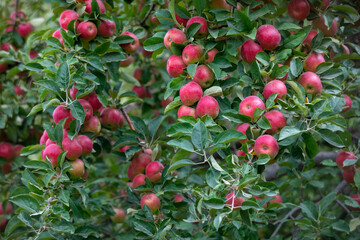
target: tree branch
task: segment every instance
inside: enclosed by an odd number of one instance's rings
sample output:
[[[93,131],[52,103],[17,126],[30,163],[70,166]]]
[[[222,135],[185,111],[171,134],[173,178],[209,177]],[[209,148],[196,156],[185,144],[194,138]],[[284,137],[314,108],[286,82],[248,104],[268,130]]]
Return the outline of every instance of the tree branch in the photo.
[[[153,10],[155,6],[152,1],[150,9],[148,11],[140,23],[140,24],[142,27],[148,18],[150,14]]]

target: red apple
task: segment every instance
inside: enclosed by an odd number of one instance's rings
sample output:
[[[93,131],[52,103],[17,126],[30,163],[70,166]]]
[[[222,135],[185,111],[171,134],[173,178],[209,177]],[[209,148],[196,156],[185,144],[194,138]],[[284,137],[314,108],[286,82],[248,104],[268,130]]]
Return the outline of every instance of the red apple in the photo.
[[[322,54],[314,52],[313,52],[308,55],[308,56],[305,60],[303,64],[306,71],[316,72],[316,69],[318,65],[324,62],[325,62],[325,60]]]
[[[219,51],[215,48],[212,49],[206,53],[206,62],[211,62],[209,63],[213,62],[215,57],[218,52]]]
[[[181,100],[184,105],[190,106],[194,104],[198,101],[199,101],[203,94],[203,92],[201,87],[198,83],[191,81],[193,82],[190,82],[181,87],[179,94]]]
[[[71,161],[68,162],[72,165],[72,169],[70,170],[69,171],[70,176],[74,178],[80,178],[84,175],[85,171],[85,166],[83,161],[79,159],[75,159],[77,160]]]
[[[287,89],[285,85],[282,81],[278,80],[273,80],[266,84],[263,91],[263,95],[265,99],[268,99],[272,94],[277,93],[278,93],[276,99],[282,99],[286,96],[287,92]]]
[[[120,67],[127,67],[132,64],[135,60],[136,59],[132,56],[129,56],[125,59],[127,60],[120,61]]]
[[[308,93],[314,95],[322,92],[322,84],[320,79],[317,74],[316,74],[312,72],[304,72],[300,77],[298,81],[298,83],[304,87],[306,93]]]
[[[152,182],[156,182],[160,180],[162,175],[162,173],[161,173],[164,168],[164,167],[161,163],[157,161],[152,161],[154,162],[150,162],[146,167],[145,173],[147,178]]]
[[[207,115],[213,118],[214,119],[218,116],[219,112],[219,107],[218,103],[216,99],[210,96],[203,96],[199,101],[196,107],[196,112],[197,116],[202,117],[206,115]]]
[[[133,164],[130,164],[128,167],[127,171],[127,175],[130,180],[133,180],[138,173],[135,171],[133,167],[134,167]]]
[[[101,124],[99,118],[96,116],[92,116],[88,121],[84,123],[83,128],[83,132],[90,132],[96,134],[98,134],[100,132],[101,128]]]
[[[53,33],[52,37],[57,38],[60,42],[63,47],[63,40],[61,34],[60,29],[59,29],[57,30]]]
[[[266,134],[261,136],[256,139],[254,147],[254,151],[257,157],[260,157],[260,154],[267,154],[272,159],[274,159],[278,153],[279,149],[279,146],[275,138],[270,135],[266,135]]]
[[[97,0],[98,5],[100,10],[100,13],[104,14],[106,11],[106,10],[105,6],[101,0]],[[91,12],[92,14],[92,9],[91,4],[92,0],[86,0],[85,3],[86,1],[86,6],[85,11],[90,14]]]
[[[166,100],[162,99],[161,98],[161,102],[160,102],[162,107],[166,107],[167,105],[173,101],[173,97],[171,96],[169,96]]]
[[[42,145],[45,144],[48,138],[49,138],[47,133],[45,129],[40,139],[40,142],[38,142]]]
[[[109,128],[114,129],[115,129],[124,125],[124,118],[122,114],[121,114],[119,110],[110,108],[106,108],[101,112],[100,117],[101,124]]]
[[[270,134],[274,134],[280,132],[281,129],[286,126],[286,119],[285,117],[280,111],[276,110],[272,110],[264,114],[264,118],[265,116],[269,121],[271,125],[272,128],[267,130],[266,132]]]
[[[130,32],[125,32],[120,35],[126,35],[132,37],[134,39],[133,41],[129,43],[121,44],[120,45],[125,51],[126,53],[131,54],[135,52],[139,47],[139,40],[136,35]]]
[[[123,223],[125,220],[126,216],[126,212],[122,209],[114,208],[115,215],[111,216],[111,220],[115,223]]]
[[[184,70],[186,67],[186,65],[185,65],[181,56],[171,55],[167,61],[167,65],[166,67],[167,71],[171,77],[179,77],[183,72],[184,74]]]
[[[141,81],[144,70],[145,69],[139,68],[137,68],[134,70],[133,77],[139,81]]]
[[[356,157],[353,153],[345,151],[340,151],[337,156],[336,158],[336,162],[338,166],[341,169],[345,169],[343,170],[349,169],[355,165],[353,164],[354,165],[345,166],[344,168],[343,163],[346,159],[356,159]]]
[[[237,125],[236,130],[242,133],[246,136],[246,132],[250,126],[250,124],[248,123],[241,123]],[[240,140],[240,143],[244,143],[249,139],[245,138],[247,139]]]
[[[140,203],[142,208],[146,205],[153,211],[151,212],[155,212],[160,208],[161,202],[160,204],[160,199],[153,193],[147,193],[142,196]]]
[[[70,160],[74,160],[78,158],[82,155],[83,151],[82,147],[76,138],[73,138],[72,141],[69,137],[65,137],[62,141],[62,146],[64,150],[69,152],[66,154],[66,158],[68,158]]]
[[[22,11],[21,10],[17,10],[17,11],[12,12],[10,16],[11,19],[13,20],[17,19],[18,20],[22,20],[26,19],[27,15]]]
[[[188,29],[191,25],[191,24],[195,23],[199,23],[201,24],[200,29],[196,32],[195,37],[196,38],[203,38],[207,36],[209,34],[207,21],[203,17],[197,16],[193,16],[195,17],[190,18],[187,23],[186,26],[187,31]]]
[[[347,182],[351,184],[354,184],[354,180],[355,172],[360,170],[358,169],[354,170],[353,168],[348,168],[350,169],[345,169],[343,172],[343,179]]]
[[[131,147],[129,145],[125,145],[125,146],[119,148],[119,151],[121,152],[125,152]]]
[[[5,163],[3,166],[0,167],[2,172],[3,172],[4,175],[8,174],[12,172],[12,166],[10,162]]]
[[[65,120],[64,128],[67,129],[70,127],[70,124],[73,119],[74,119],[71,114],[69,110],[70,109],[66,109],[62,106],[61,105],[57,106],[53,112],[53,119],[56,124],[61,120],[67,118],[66,122]]]
[[[30,59],[34,59],[34,58],[38,57],[38,52],[34,50],[31,50],[29,53],[29,55]]]
[[[85,114],[85,121],[88,121],[93,115],[93,109],[90,103],[87,101],[83,99],[79,99],[78,101],[82,106],[84,110]]]
[[[187,105],[182,105],[178,110],[177,117],[179,118],[183,116],[191,116],[195,118],[197,118],[196,111],[194,108],[186,106]]]
[[[304,46],[309,48],[310,50],[311,46],[311,43],[312,39],[319,33],[315,30],[311,30],[308,34],[307,36],[302,43]]]
[[[94,92],[90,94],[89,93],[87,100],[89,102],[93,109],[93,111],[97,111],[98,110],[103,106],[98,99],[98,97],[96,93]]]
[[[192,77],[192,81],[193,81],[199,84],[201,87],[206,88],[210,87],[214,81],[214,74],[212,70],[206,65],[200,65],[196,67],[196,68],[194,76]]]
[[[145,175],[143,174],[138,174],[134,177],[133,182],[133,188],[136,188],[141,185],[145,185]]]
[[[231,7],[232,8],[226,1],[227,0],[212,0],[210,3],[210,7],[213,8],[223,9],[226,10],[231,11]]]
[[[104,37],[109,37],[113,36],[116,30],[116,26],[114,21],[101,20],[101,22],[98,29],[98,35]]]
[[[234,192],[230,192],[232,193],[227,194],[225,198],[227,199],[226,204],[230,207],[240,207],[245,200],[244,198],[240,197],[235,197],[234,199]]]
[[[45,143],[46,147],[51,144],[55,144],[57,143],[49,139],[47,139],[46,144]]]
[[[150,21],[151,25],[155,27],[161,24],[159,20],[156,16],[157,15],[153,15],[150,17]]]
[[[203,50],[202,46],[198,45],[190,44],[183,49],[182,56],[182,58],[183,62],[187,65],[196,63],[200,61],[203,55]]]
[[[300,21],[302,21],[307,18],[310,12],[310,5],[308,1],[306,0],[290,0],[290,2],[288,4],[288,10],[289,16],[295,20]]]
[[[61,13],[59,20],[61,28],[64,28],[62,29],[67,30],[68,28],[68,24],[73,20],[77,20],[79,17],[78,13],[72,10],[66,10]],[[75,26],[77,26],[78,22],[79,21],[76,21]]]
[[[85,156],[91,153],[93,148],[93,143],[91,139],[88,136],[84,135],[79,135],[77,138],[78,143],[81,145],[82,149],[82,156]]]
[[[6,63],[2,63],[4,64],[0,64],[0,73],[2,73],[6,72],[7,68],[8,68],[8,64]]]
[[[343,106],[343,110],[340,112],[343,113],[351,109],[352,105],[352,101],[350,97],[348,95],[344,94],[343,95],[345,100],[345,104]]]
[[[270,200],[270,203],[282,203],[283,202],[281,196],[278,194],[276,194],[274,198]]]
[[[20,23],[17,27],[17,32],[22,38],[26,38],[34,29],[31,23],[27,22],[28,23]]]
[[[179,30],[180,29],[172,28],[174,29],[170,29],[166,34],[164,38],[164,43],[165,47],[169,50],[171,49],[171,43],[174,42],[180,44],[184,44],[187,40],[186,36],[183,31]]]
[[[81,22],[78,26],[76,31],[79,35],[80,33],[80,39],[84,41],[90,41],[94,39],[96,37],[97,33],[98,32],[95,24],[89,21],[87,22]]]
[[[1,143],[0,144],[0,157],[4,158],[7,161],[11,161],[15,156],[15,150],[13,146],[9,143],[5,142]]]
[[[258,44],[251,40],[248,40],[244,42],[241,47],[241,55],[242,59],[248,63],[252,63],[256,58],[256,54],[259,52],[261,52],[264,50]]]
[[[44,161],[47,159],[44,157],[47,157],[55,168],[56,166],[57,168],[58,164],[57,159],[61,152],[62,154],[63,150],[59,145],[55,144],[50,144],[44,149],[42,154],[43,156]]]
[[[140,151],[141,152],[136,153],[133,158],[132,161],[133,169],[136,171],[134,172],[142,173],[144,172],[147,166],[152,160],[151,156],[148,154],[144,153]]]
[[[360,194],[355,194],[353,195],[349,196],[354,200],[360,205]],[[351,210],[356,211],[360,211],[360,207],[350,207]]]
[[[143,86],[134,86],[132,89],[132,91],[136,93],[137,94],[139,98],[150,98],[152,96],[150,92]]]
[[[176,203],[181,202],[185,199],[184,198],[181,194],[177,194],[176,196],[175,194],[174,201]]]
[[[325,37],[331,37],[336,35],[337,29],[337,20],[334,18],[332,23],[329,29],[325,24],[324,19],[322,16],[321,18],[317,18],[317,19],[313,21],[313,27],[322,31],[323,32]]]
[[[254,120],[254,112],[257,108],[265,110],[265,105],[264,103],[259,97],[255,96],[249,96],[244,99],[241,102],[239,106],[239,113],[251,117],[252,120]]]
[[[262,48],[263,49],[268,50],[272,50],[276,48],[280,43],[281,39],[281,36],[277,29],[274,26],[266,24],[261,26],[257,29],[256,38]]]

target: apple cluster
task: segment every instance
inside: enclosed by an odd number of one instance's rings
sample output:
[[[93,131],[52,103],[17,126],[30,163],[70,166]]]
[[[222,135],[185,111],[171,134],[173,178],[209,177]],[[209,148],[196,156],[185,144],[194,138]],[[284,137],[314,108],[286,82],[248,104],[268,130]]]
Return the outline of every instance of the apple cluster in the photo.
[[[12,163],[15,157],[20,156],[21,149],[24,147],[21,145],[13,145],[7,142],[3,142],[1,143],[0,144],[0,158],[1,158],[5,159],[6,163],[0,167],[3,173],[3,174],[7,174],[11,173],[12,169]]]

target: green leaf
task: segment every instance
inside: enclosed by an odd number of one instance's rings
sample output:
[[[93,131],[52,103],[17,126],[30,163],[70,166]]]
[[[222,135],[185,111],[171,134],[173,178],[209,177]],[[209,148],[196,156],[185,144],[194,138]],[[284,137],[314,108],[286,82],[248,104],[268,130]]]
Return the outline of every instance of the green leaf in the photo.
[[[183,160],[178,161],[170,165],[169,170],[168,168],[168,173],[185,166],[189,166],[194,165],[196,164],[190,160],[187,159],[183,159]]]
[[[245,187],[249,187],[249,185],[257,181],[259,177],[259,175],[248,175],[246,176],[241,179],[239,184],[238,187],[239,190],[243,189]]]
[[[59,87],[55,81],[51,80],[40,80],[35,82],[36,85],[39,85],[45,88],[59,96],[61,95],[61,91]]]
[[[264,165],[268,163],[271,159],[269,155],[265,154],[260,154],[260,156],[257,161],[257,164],[260,165]]]
[[[178,138],[180,139],[174,139],[170,140],[167,144],[170,146],[177,147],[185,150],[190,152],[194,152],[194,150],[193,146],[190,142],[190,141],[187,140],[182,138]]]
[[[36,199],[28,195],[17,195],[11,199],[11,203],[12,202],[21,208],[31,213],[35,213],[39,211],[40,210],[40,206]]]
[[[205,90],[203,96],[214,96],[212,97],[222,96],[223,94],[222,88],[218,86],[213,86]]]
[[[95,54],[105,54],[109,48],[111,43],[109,42],[111,41],[106,41],[108,42],[105,42],[95,48],[94,51]]]
[[[29,63],[25,65],[25,68],[30,71],[42,71],[44,68],[38,63]]]
[[[240,214],[242,219],[245,223],[246,224],[249,226],[252,226],[252,223],[250,217],[249,210],[240,210]]]
[[[164,39],[160,37],[152,37],[147,39],[146,39],[144,43],[144,49],[147,51],[151,51],[151,52],[159,49],[164,48]]]
[[[103,65],[98,57],[94,58],[96,57],[89,59],[87,62],[93,67],[98,70],[102,72],[104,71],[104,69]]]
[[[220,213],[222,214],[219,214],[215,217],[214,222],[214,226],[216,229],[217,232],[220,226],[224,216],[225,216],[225,213]]]
[[[197,149],[203,150],[205,148],[207,140],[207,130],[203,122],[199,121],[199,122],[195,124],[191,137],[191,140],[194,145]]]
[[[292,48],[296,47],[302,43],[307,36],[310,30],[311,30],[311,26],[306,26],[308,27],[305,27],[300,31],[289,36],[288,38],[284,39],[283,46],[285,48]]]
[[[327,209],[332,203],[336,198],[336,193],[334,192],[330,192],[328,195],[323,198],[322,199],[319,203],[319,211],[320,215],[323,215]]]
[[[188,29],[187,30],[187,34],[188,38],[190,38],[194,36],[198,31],[200,29],[201,25],[200,23],[192,23]]]
[[[302,134],[303,139],[304,137],[304,142],[306,145],[306,152],[311,159],[314,158],[319,151],[318,145],[316,141],[313,136],[309,133],[306,132]]]
[[[181,100],[176,100],[178,101],[173,101],[169,104],[166,107],[164,111],[164,115],[166,115],[172,110],[173,110],[178,107],[182,105],[182,104]]]
[[[27,161],[24,165],[26,168],[35,169],[50,170],[50,168],[44,161],[32,160],[31,161]]]
[[[193,127],[190,123],[184,122],[180,123],[178,123],[172,124],[168,130],[167,129],[167,134],[169,137],[173,137],[181,135],[190,135],[192,133],[192,129]]]
[[[196,67],[197,69],[198,64],[190,64],[186,67],[188,68],[186,69],[189,75],[192,77],[195,75]]]
[[[155,232],[155,228],[154,223],[151,222],[147,222],[139,220],[135,220],[133,223],[135,230],[139,231],[146,234],[147,235],[151,237],[154,236]]]
[[[350,230],[350,228],[348,224],[343,220],[337,220],[336,222],[332,223],[331,227],[335,230],[338,231],[344,232],[348,234],[349,234]]]
[[[6,236],[8,236],[12,233],[17,229],[22,226],[24,226],[24,223],[18,219],[18,216],[16,215],[12,217],[9,221],[6,226],[5,233]]]
[[[67,89],[70,80],[70,76],[69,67],[67,63],[68,62],[64,62],[62,63],[61,63],[58,69],[56,77],[56,82],[59,83],[62,88]]]
[[[151,137],[154,137],[160,126],[163,120],[165,119],[163,115],[160,115],[156,117],[152,119],[151,119],[148,125],[148,127],[149,133]]]
[[[268,119],[264,116],[263,116],[257,121],[257,125],[262,129],[271,129],[272,127]]]
[[[340,137],[335,133],[327,129],[321,129],[318,131],[321,136],[325,141],[334,146],[340,148],[344,147],[343,143]]]
[[[268,66],[270,62],[270,58],[268,54],[266,52],[262,51],[263,52],[258,52],[256,55],[256,59],[265,66]]]
[[[223,199],[217,198],[211,198],[207,200],[202,201],[207,208],[212,209],[223,209],[225,205],[225,203]]]
[[[40,111],[42,111],[42,103],[38,103],[40,104],[35,105],[31,110],[27,116],[28,117]]]
[[[298,83],[293,81],[287,81],[287,84],[290,85],[302,101],[303,99],[304,101],[304,96],[302,92]]]
[[[228,143],[233,141],[237,141],[241,140],[246,139],[246,135],[236,130],[232,129],[229,130],[227,130],[217,135],[214,139],[214,144],[223,143]]]
[[[301,202],[300,207],[304,216],[311,219],[315,221],[318,219],[318,211],[316,206],[313,202],[309,201],[306,201],[302,203]]]
[[[356,189],[360,189],[360,171],[355,171],[354,180],[355,186],[358,188]]]
[[[75,228],[72,223],[63,221],[57,221],[53,223],[52,223],[50,227],[53,230],[57,232],[63,233],[67,233],[72,234],[75,232]]]
[[[193,3],[197,11],[197,12],[201,14],[204,9],[205,9],[207,1],[205,0],[194,0]]]
[[[343,167],[350,166],[356,164],[358,160],[356,159],[346,159],[343,163]]]

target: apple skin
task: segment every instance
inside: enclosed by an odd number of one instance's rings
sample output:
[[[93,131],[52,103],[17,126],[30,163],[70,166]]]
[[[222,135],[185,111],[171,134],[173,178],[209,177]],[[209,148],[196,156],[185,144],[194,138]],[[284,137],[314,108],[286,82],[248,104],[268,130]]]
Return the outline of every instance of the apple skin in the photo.
[[[207,88],[211,86],[214,81],[214,74],[212,70],[208,67],[205,65],[200,65],[196,67],[196,68],[194,76],[192,77],[192,81],[196,82],[197,83],[203,88]]]
[[[161,106],[165,108],[167,105],[173,101],[173,97],[171,96],[168,97],[168,98],[164,100],[165,99],[161,99],[160,104],[161,102]]]
[[[142,46],[141,51],[142,49],[142,55],[145,57],[151,57],[153,53],[154,52],[150,51],[145,50]]]
[[[353,153],[345,151],[340,151],[337,156],[336,158],[336,162],[339,168],[344,170],[349,169],[355,165],[351,165],[344,167],[343,166],[343,162],[347,159],[356,159],[355,155]]]
[[[119,152],[126,152],[130,147],[130,145],[126,145],[124,146],[119,148]]]
[[[264,114],[264,118],[265,116],[269,121],[271,125],[272,128],[265,131],[269,134],[274,134],[280,132],[281,129],[286,126],[286,119],[285,117],[280,111],[276,110],[272,110]]]
[[[278,194],[276,194],[273,199],[270,200],[270,203],[282,203],[283,202],[281,196]]]
[[[134,164],[130,164],[128,167],[127,171],[127,175],[130,180],[132,181],[134,178],[138,173],[134,170],[133,165]]]
[[[315,95],[322,92],[322,84],[320,79],[316,73],[310,72],[306,72],[302,74],[298,80],[298,83],[304,87],[305,91],[305,92],[310,94]]]
[[[82,106],[84,110],[85,114],[85,122],[89,120],[93,115],[93,109],[90,103],[87,101],[83,99],[79,99],[78,101]]]
[[[46,144],[45,143],[46,147],[51,144],[56,144],[56,142],[54,142],[49,139],[47,139]]]
[[[66,158],[68,158],[70,160],[74,160],[78,158],[82,155],[83,151],[82,147],[76,138],[72,139],[72,141],[69,137],[65,137],[62,141],[62,146],[64,150],[69,152],[66,154]]]
[[[353,170],[355,169],[351,168],[349,169],[345,169],[343,172],[343,178],[346,182],[350,184],[354,184],[354,181],[355,171],[359,171],[359,169]]]
[[[177,116],[179,118],[183,116],[191,116],[195,118],[195,119],[197,118],[196,111],[194,108],[186,106],[187,105],[183,105],[178,109]]]
[[[309,49],[311,49],[311,43],[312,39],[319,33],[315,30],[311,30],[308,34],[307,36],[302,43],[303,45]]]
[[[21,10],[17,10],[17,11],[12,12],[10,16],[11,19],[13,20],[17,19],[18,20],[22,20],[26,19],[27,15],[22,11]]]
[[[258,52],[262,52],[263,50],[260,45],[251,40],[248,40],[244,42],[241,47],[241,58],[246,62],[250,64],[251,63],[256,59],[256,55]]]
[[[206,53],[206,62],[209,63],[213,62],[216,55],[219,51],[215,48],[212,49]]]
[[[324,62],[325,62],[325,60],[322,54],[314,52],[313,52],[308,55],[308,56],[305,60],[303,64],[304,68],[306,71],[310,71],[316,73],[316,67],[320,64]]]
[[[11,161],[15,156],[15,150],[13,146],[9,143],[5,142],[1,143],[0,144],[0,157],[4,158],[7,161]]]
[[[139,152],[135,154],[132,160],[132,165],[135,172],[142,173],[144,172],[147,166],[147,165],[151,163],[152,159],[150,155],[142,152]]]
[[[94,39],[96,37],[97,33],[98,32],[95,24],[89,21],[87,22],[83,22],[79,23],[79,24],[76,30],[77,33],[80,34],[80,39],[84,41],[90,41]]]
[[[82,148],[82,155],[80,156],[85,156],[91,153],[93,148],[93,143],[91,139],[88,136],[84,135],[79,135],[77,138],[77,140],[81,146]]]
[[[167,61],[167,65],[166,67],[167,71],[171,77],[176,78],[174,77],[179,77],[183,72],[184,74],[184,70],[186,67],[181,56],[171,55]]]
[[[85,171],[85,166],[83,161],[79,159],[75,159],[77,160],[71,161],[68,162],[72,165],[73,169],[69,170],[69,173],[72,178],[80,178],[84,175]]]
[[[132,56],[129,56],[125,59],[127,60],[120,61],[120,67],[127,67],[132,64],[135,60],[136,59]]]
[[[98,35],[104,37],[109,37],[113,36],[116,30],[116,26],[114,21],[101,20],[101,22],[98,28]]]
[[[181,25],[186,26],[187,23],[189,19],[187,19],[180,17],[175,11],[175,17],[177,22]]]
[[[184,199],[184,198],[181,194],[177,194],[176,196],[175,194],[174,201],[176,203],[178,203],[183,201]]]
[[[141,68],[136,68],[133,73],[133,77],[139,81],[141,81],[144,70]]]
[[[134,86],[132,89],[132,91],[136,93],[137,94],[139,98],[149,98],[153,95],[150,94],[152,93],[150,92],[143,86]]]
[[[84,122],[83,128],[83,132],[90,132],[95,134],[99,134],[99,133],[101,129],[101,124],[99,118],[96,116],[92,116],[85,124]]]
[[[42,155],[45,162],[47,156],[47,158],[48,158],[54,167],[56,167],[58,166],[57,159],[60,153],[62,153],[64,151],[59,145],[55,144],[50,144],[43,150]]]
[[[197,83],[193,81],[190,82],[181,87],[179,94],[181,101],[184,105],[189,106],[193,105],[194,104],[200,100],[203,94],[203,91],[200,85]]]
[[[63,46],[63,40],[61,34],[60,29],[56,30],[52,35],[52,37],[56,38],[60,41],[62,48]]]
[[[68,28],[68,24],[73,20],[75,20],[79,18],[79,17],[78,13],[72,10],[66,10],[62,12],[59,19],[60,26],[65,30],[69,29]],[[75,25],[76,27],[78,23],[80,22],[76,21]]]
[[[353,195],[349,196],[354,200],[360,205],[360,194],[355,194]],[[349,206],[350,209],[354,211],[360,211],[360,207],[351,207]]]
[[[145,177],[147,177],[143,174],[138,174],[134,177],[133,182],[133,188],[136,188],[141,185],[145,185]]]
[[[29,53],[29,55],[30,59],[34,59],[34,58],[38,57],[38,52],[34,50],[31,50]]]
[[[279,151],[279,146],[275,138],[270,135],[265,134],[257,138],[254,145],[254,151],[257,157],[260,157],[260,154],[265,154],[269,155],[271,159],[274,159],[278,153]]]
[[[115,223],[123,223],[125,220],[126,216],[126,212],[122,209],[114,208],[115,215],[111,216],[111,220]]]
[[[42,145],[46,144],[46,142],[48,139],[49,138],[47,133],[45,129],[44,131],[41,137],[40,136],[40,140],[39,144]]]
[[[240,207],[245,200],[244,198],[240,197],[235,197],[234,199],[234,192],[230,192],[232,193],[227,194],[225,198],[226,198],[226,202],[225,203],[230,207],[234,206],[235,207]]]
[[[106,11],[106,10],[105,6],[101,0],[97,0],[98,5],[100,10],[100,13],[104,14]],[[86,0],[85,3],[86,1],[86,6],[85,11],[90,14],[91,12],[92,14],[92,10],[91,5],[92,0]],[[82,2],[84,2],[83,0]]]
[[[307,18],[310,12],[310,5],[308,1],[306,0],[290,0],[290,2],[288,4],[288,10],[289,16],[295,20],[300,21],[302,21]]]
[[[164,43],[165,47],[169,50],[171,50],[171,43],[174,42],[180,44],[184,44],[185,40],[186,42],[187,40],[186,36],[183,31],[179,30],[180,29],[172,28],[174,29],[170,29],[166,34],[164,38]]]
[[[262,48],[263,49],[268,50],[272,50],[276,48],[280,43],[281,39],[281,36],[277,29],[274,26],[266,24],[261,26],[257,29],[256,38]]]
[[[241,123],[237,125],[236,130],[242,133],[246,136],[246,132],[247,130],[250,126],[250,124],[248,123]],[[244,142],[248,141],[247,137],[246,139],[240,140],[240,143],[246,143]]]
[[[121,34],[120,35],[120,36],[125,35],[132,37],[134,39],[133,41],[129,43],[121,44],[120,45],[125,51],[126,53],[131,54],[135,52],[139,47],[139,40],[136,35],[130,32],[125,32]]]
[[[313,21],[313,28],[321,30],[324,34],[325,37],[332,37],[336,35],[337,29],[337,21],[334,17],[334,19],[329,29],[324,22],[324,18],[322,17],[320,18],[318,18]]]
[[[106,108],[102,111],[101,110],[100,118],[101,124],[111,129],[115,129],[124,125],[124,121],[125,121],[123,116],[118,109]]]
[[[162,175],[161,171],[164,169],[164,165],[157,161],[152,161],[154,162],[150,162],[146,167],[145,172],[147,178],[152,182],[156,182],[160,180]]]
[[[183,49],[182,55],[182,59],[186,66],[187,65],[188,65],[196,63],[200,61],[203,55],[203,50],[202,46],[198,45],[190,44]]]
[[[350,51],[348,47],[344,44],[341,45],[343,49],[343,54],[348,54],[349,56],[350,52]],[[335,54],[332,48],[331,47],[329,54],[329,56],[332,60],[335,56]],[[333,62],[337,62],[339,61],[335,61]]]
[[[196,33],[194,37],[197,38],[203,38],[209,35],[207,20],[202,17],[198,16],[194,16],[189,19],[186,25],[186,26],[187,31],[188,29],[191,25],[191,24],[195,23],[199,23],[201,24],[200,28]]]
[[[273,94],[276,93],[278,93],[276,99],[284,99],[287,94],[287,89],[285,85],[282,81],[278,80],[273,80],[266,84],[265,88],[264,86],[263,95],[266,100],[267,99]]]
[[[241,102],[239,106],[239,113],[251,117],[252,122],[254,119],[254,112],[256,108],[259,108],[265,110],[265,105],[264,103],[259,97],[255,96],[249,96],[244,99]]]
[[[17,32],[22,38],[26,38],[34,29],[34,28],[31,23],[27,22],[28,23],[20,23],[17,28]]]
[[[89,102],[93,109],[93,111],[97,111],[103,106],[98,99],[98,97],[96,93],[94,92],[90,94],[89,93],[87,100]]]
[[[65,120],[64,128],[67,129],[70,127],[70,124],[73,119],[74,119],[69,110],[64,108],[63,106],[59,105],[58,108],[57,106],[53,112],[53,119],[56,124],[61,120],[67,118],[66,122]]]
[[[160,207],[161,206],[160,199],[153,193],[148,193],[143,195],[140,202],[142,210],[144,207],[144,205],[146,205],[151,209],[153,213],[157,211]]]
[[[340,112],[343,113],[351,109],[352,105],[352,101],[350,97],[348,95],[344,94],[343,95],[343,96],[345,100],[345,104],[343,106],[343,110]]]
[[[196,112],[197,116],[202,117],[206,115],[207,115],[214,119],[218,116],[219,112],[219,105],[216,99],[210,96],[203,96],[199,101],[196,107]]]

